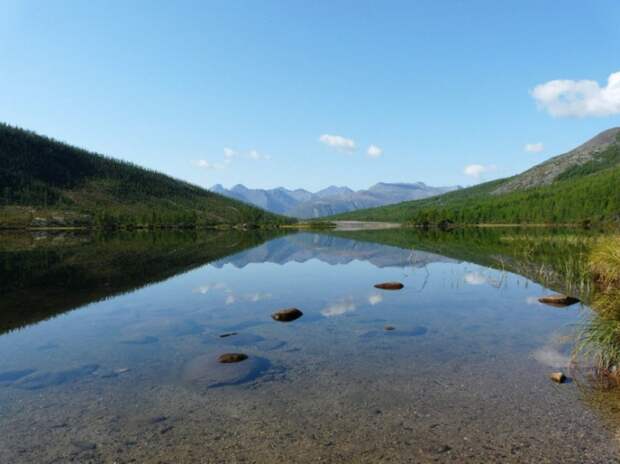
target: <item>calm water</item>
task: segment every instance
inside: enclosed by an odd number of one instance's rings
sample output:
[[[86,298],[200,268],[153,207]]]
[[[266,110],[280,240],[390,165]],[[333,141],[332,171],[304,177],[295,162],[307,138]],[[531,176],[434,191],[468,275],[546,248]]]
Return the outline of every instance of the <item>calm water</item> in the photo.
[[[467,242],[460,243],[464,253],[431,253],[428,246],[402,248],[372,242],[372,233],[359,242],[347,237],[305,233],[274,237],[230,232],[199,235],[147,234],[100,237],[74,235],[4,238],[0,254],[2,284],[0,352],[0,463],[115,462],[119,463],[324,462],[617,462],[616,420],[578,381],[558,386],[547,379],[550,372],[567,366],[573,328],[589,311],[578,304],[562,310],[539,304],[536,298],[552,291],[501,266],[484,267],[488,255],[469,259]],[[305,316],[289,324],[272,321],[270,313],[291,306],[300,308]],[[214,361],[225,352],[245,352],[250,358],[239,365],[221,365]],[[374,283],[400,280],[406,287],[399,291],[376,290]],[[376,242],[390,242],[377,231]]]

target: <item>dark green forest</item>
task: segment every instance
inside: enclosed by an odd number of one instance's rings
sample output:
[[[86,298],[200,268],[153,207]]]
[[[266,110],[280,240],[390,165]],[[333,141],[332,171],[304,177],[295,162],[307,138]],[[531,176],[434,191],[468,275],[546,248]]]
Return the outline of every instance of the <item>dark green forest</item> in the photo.
[[[202,188],[132,164],[94,153],[27,131],[0,123],[0,226],[13,227],[34,225],[116,227],[144,226],[153,227],[181,226],[186,227],[206,227],[220,225],[275,225],[291,222],[291,220],[216,194]]]

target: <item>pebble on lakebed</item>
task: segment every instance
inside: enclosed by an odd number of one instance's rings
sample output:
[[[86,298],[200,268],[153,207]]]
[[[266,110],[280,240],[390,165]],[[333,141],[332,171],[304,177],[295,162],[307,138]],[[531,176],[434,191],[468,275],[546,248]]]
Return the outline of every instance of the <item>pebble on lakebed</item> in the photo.
[[[395,327],[390,325],[386,325],[385,327],[384,325],[384,330],[387,331],[391,331],[395,330]]]
[[[241,353],[226,353],[219,356],[218,361],[221,363],[236,363],[244,361],[248,359],[248,355]]]
[[[557,383],[564,383],[567,379],[565,375],[561,372],[555,372],[550,375],[551,380]]]
[[[274,320],[282,322],[288,322],[293,321],[303,316],[303,312],[296,308],[289,308],[287,309],[283,309],[276,312],[271,315]]]
[[[572,305],[578,303],[580,300],[576,298],[564,295],[558,294],[554,295],[541,297],[537,300],[541,303],[556,307],[564,307]]]
[[[375,284],[374,287],[378,289],[389,290],[399,290],[405,287],[404,286],[403,284],[399,282],[386,282],[384,283]]]

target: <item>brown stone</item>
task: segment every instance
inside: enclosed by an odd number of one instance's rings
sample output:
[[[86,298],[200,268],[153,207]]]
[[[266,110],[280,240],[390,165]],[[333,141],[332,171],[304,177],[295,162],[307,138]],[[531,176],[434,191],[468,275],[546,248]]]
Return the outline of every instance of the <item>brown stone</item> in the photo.
[[[387,282],[383,283],[380,283],[373,286],[376,288],[386,290],[399,290],[403,288],[404,286],[402,283],[398,282]]]
[[[564,307],[572,305],[578,303],[580,300],[576,298],[560,294],[556,294],[558,295],[553,295],[549,296],[541,297],[537,300],[541,303],[556,307]]]
[[[386,325],[384,328],[384,330],[388,331],[392,331],[396,329],[395,328],[394,326]]]
[[[287,309],[283,309],[276,312],[272,314],[272,318],[277,321],[284,322],[288,322],[293,321],[299,318],[303,315],[303,312],[296,308],[289,308]]]
[[[566,380],[566,376],[561,372],[555,372],[550,375],[551,380],[552,380],[557,383],[564,383]]]
[[[249,358],[248,357],[247,355],[242,353],[226,353],[219,356],[218,361],[221,363],[236,363],[241,362]]]

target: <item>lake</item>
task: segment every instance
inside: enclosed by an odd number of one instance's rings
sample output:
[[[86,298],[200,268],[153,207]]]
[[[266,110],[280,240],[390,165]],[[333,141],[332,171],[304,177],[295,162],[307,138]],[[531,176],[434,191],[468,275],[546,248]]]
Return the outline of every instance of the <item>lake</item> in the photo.
[[[561,385],[549,380],[550,372],[568,372],[575,328],[593,316],[581,303],[560,309],[537,302],[539,297],[577,287],[576,277],[567,282],[562,259],[577,255],[572,238],[560,247],[547,245],[575,232],[507,230],[428,232],[406,230],[310,233],[241,232],[31,233],[0,235],[0,456],[0,463],[125,463],[496,462],[617,463],[620,405],[616,391],[603,392],[578,378]],[[299,308],[304,316],[290,322],[276,322],[270,314],[289,307]],[[249,358],[235,365],[216,362],[224,353],[245,353]],[[395,281],[405,284],[401,291],[380,290],[374,284]]]

